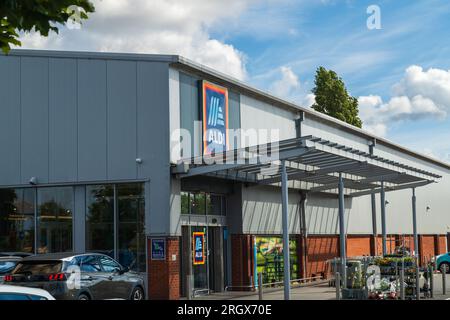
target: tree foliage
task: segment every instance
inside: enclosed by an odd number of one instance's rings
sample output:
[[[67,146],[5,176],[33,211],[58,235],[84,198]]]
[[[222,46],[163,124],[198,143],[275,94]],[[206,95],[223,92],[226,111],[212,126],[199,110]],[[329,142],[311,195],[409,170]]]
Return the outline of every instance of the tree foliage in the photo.
[[[90,0],[0,0],[0,47],[3,52],[8,53],[12,44],[20,47],[19,32],[24,32],[37,31],[43,36],[48,36],[50,31],[58,32],[58,24],[65,25],[69,19],[74,19],[74,12],[79,20],[88,18],[87,14],[96,10]],[[81,9],[75,12],[74,7]]]
[[[362,122],[358,115],[359,112],[358,107],[358,101],[356,98],[349,95],[342,79],[334,71],[325,69],[324,67],[319,67],[316,72],[315,81],[315,87],[312,91],[315,95],[315,102],[312,107],[315,110],[333,117],[360,128],[362,127]]]

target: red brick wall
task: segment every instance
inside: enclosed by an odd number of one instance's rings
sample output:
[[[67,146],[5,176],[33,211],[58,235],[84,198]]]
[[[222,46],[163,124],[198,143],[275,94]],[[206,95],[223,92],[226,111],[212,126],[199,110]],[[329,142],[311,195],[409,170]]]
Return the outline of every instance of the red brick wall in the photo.
[[[410,249],[411,253],[413,253],[415,249],[414,242],[414,236],[412,235],[406,235],[403,237],[404,241],[404,245]]]
[[[359,256],[370,255],[371,253],[371,236],[369,235],[348,235],[347,238],[347,248],[346,246],[347,253],[347,257],[355,257]]]
[[[387,253],[389,253],[394,252],[396,245],[396,237],[393,235],[387,235],[386,240]],[[382,255],[383,251],[382,244],[382,236],[378,236],[377,241],[377,251],[378,255]]]
[[[307,241],[308,259],[306,269],[306,277],[318,276],[322,274],[326,275],[329,271],[329,266],[327,266],[326,261],[335,257],[339,256],[339,236],[333,235],[325,236],[327,235],[322,236],[310,235]]]
[[[436,255],[442,254],[447,252],[447,248],[446,237],[445,235],[436,235],[437,241]]]
[[[232,234],[231,237],[232,271],[232,282],[233,290],[246,290],[243,288],[252,284],[251,281],[254,272],[253,257],[253,236],[251,235],[236,234]]]
[[[148,282],[148,293],[149,299],[156,300],[178,300],[180,296],[180,258],[179,253],[180,247],[180,239],[177,237],[166,238],[166,260],[151,260],[151,243],[149,238],[148,241],[148,275],[149,277]],[[173,255],[177,255],[175,261],[171,260]]]
[[[435,239],[434,235],[419,235],[419,246],[421,262],[423,264],[429,261],[431,257],[435,256]]]

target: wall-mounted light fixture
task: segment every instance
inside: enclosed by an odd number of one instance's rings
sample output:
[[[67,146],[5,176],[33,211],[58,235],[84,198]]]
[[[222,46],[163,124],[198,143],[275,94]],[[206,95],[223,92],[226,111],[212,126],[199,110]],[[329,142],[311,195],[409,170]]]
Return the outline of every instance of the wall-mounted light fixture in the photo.
[[[389,205],[391,203],[387,200],[385,200],[385,205]]]
[[[432,208],[428,205],[427,204],[426,211],[427,212],[429,212],[431,209]]]
[[[136,162],[137,164],[141,164],[142,163],[142,159],[140,158],[136,158]]]
[[[35,177],[31,177],[29,181],[30,184],[32,185],[36,185],[37,183],[37,178]]]

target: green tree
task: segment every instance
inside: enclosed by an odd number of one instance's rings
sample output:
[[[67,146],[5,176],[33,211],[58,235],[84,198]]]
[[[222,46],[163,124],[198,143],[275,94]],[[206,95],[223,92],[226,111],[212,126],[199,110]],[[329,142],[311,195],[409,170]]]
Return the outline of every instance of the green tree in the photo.
[[[5,53],[9,53],[11,45],[21,46],[18,32],[24,32],[37,31],[43,36],[48,36],[49,31],[54,31],[58,33],[58,24],[65,25],[71,18],[77,22],[88,18],[87,13],[94,12],[95,9],[90,0],[0,0],[0,44],[1,50]]]
[[[358,102],[356,98],[349,95],[342,79],[334,71],[325,69],[324,67],[319,67],[316,72],[315,81],[315,86],[312,91],[315,95],[315,102],[312,107],[315,110],[333,117],[360,128],[362,127],[362,122],[358,115]]]

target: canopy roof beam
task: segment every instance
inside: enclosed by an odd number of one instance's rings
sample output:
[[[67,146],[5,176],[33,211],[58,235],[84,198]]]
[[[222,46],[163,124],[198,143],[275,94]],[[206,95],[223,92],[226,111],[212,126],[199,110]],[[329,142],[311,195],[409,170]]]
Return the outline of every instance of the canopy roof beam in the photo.
[[[385,187],[384,190],[386,192],[400,190],[412,188],[415,188],[427,185],[434,182],[435,181],[426,180],[424,181],[418,182],[399,185],[395,186]],[[381,193],[381,188],[371,190],[358,192],[350,193],[349,196],[353,197],[357,197],[367,195],[379,193]]]

